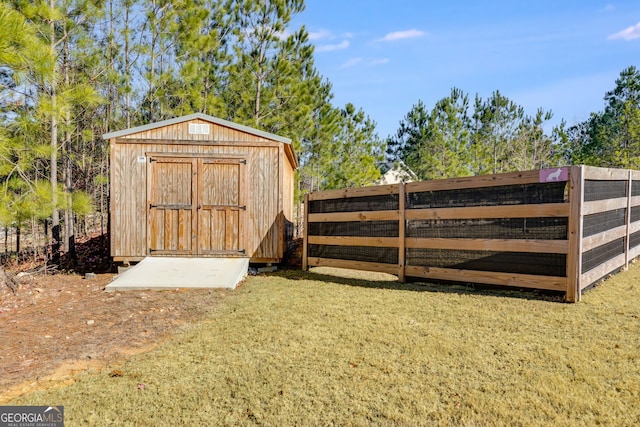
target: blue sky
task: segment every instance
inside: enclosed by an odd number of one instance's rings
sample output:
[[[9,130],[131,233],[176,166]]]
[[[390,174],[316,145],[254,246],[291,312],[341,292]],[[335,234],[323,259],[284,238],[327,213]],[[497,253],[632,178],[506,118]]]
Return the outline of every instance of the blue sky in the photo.
[[[430,108],[440,99],[449,95],[452,87],[460,88],[473,99],[476,93],[487,99],[495,89],[524,107],[527,114],[534,114],[538,107],[554,111],[553,124],[564,118],[570,126],[589,117],[590,112],[603,110],[603,94],[615,86],[615,80],[623,69],[631,65],[640,66],[640,0],[611,1],[567,0],[414,1],[307,0],[305,11],[294,18],[293,27],[305,26],[316,49],[315,58],[317,70],[333,84],[334,105],[341,106],[350,101],[376,121],[379,136],[383,138],[396,132],[400,121],[420,99]]]

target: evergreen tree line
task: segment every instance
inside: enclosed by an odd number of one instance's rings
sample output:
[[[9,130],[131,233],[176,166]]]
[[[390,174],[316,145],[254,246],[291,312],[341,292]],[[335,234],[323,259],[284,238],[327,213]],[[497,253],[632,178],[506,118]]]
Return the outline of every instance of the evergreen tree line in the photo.
[[[640,71],[632,65],[621,72],[613,90],[605,93],[605,111],[592,113],[587,120],[568,127],[564,121],[551,127],[552,112],[539,108],[533,116],[525,114],[524,108],[496,91],[486,100],[476,94],[471,103],[469,95],[456,88],[452,89],[449,96],[438,100],[431,110],[421,101],[414,105],[400,123],[398,132],[386,140],[386,154],[389,161],[401,161],[414,171],[420,179],[433,179],[546,168],[572,164],[581,164],[604,167],[640,168]]]
[[[640,169],[640,70],[634,66],[630,66],[622,71],[615,82],[615,87],[604,95],[605,107],[603,111],[591,113],[588,119],[568,129],[563,136],[564,153],[568,163],[583,164],[605,167],[615,167],[635,169]]]
[[[552,117],[551,112],[539,109],[534,117],[526,115],[523,108],[496,91],[486,101],[476,95],[471,105],[469,95],[454,87],[449,96],[436,102],[435,106],[430,110],[420,101],[413,107],[401,122],[396,136],[387,139],[387,155],[389,160],[402,160],[421,179],[433,179],[535,169],[554,166],[560,162],[559,141],[560,129],[556,127],[550,136],[545,131],[544,126]]]
[[[13,230],[41,225],[50,239],[54,262],[62,246],[73,253],[75,220],[95,210],[108,212],[109,149],[101,134],[196,112],[201,112],[291,138],[302,167],[297,174],[298,192],[369,185],[379,177],[382,160],[403,161],[422,179],[428,179],[549,167],[569,163],[638,167],[640,156],[639,125],[640,75],[634,66],[624,70],[614,89],[605,96],[606,108],[584,122],[569,128],[563,123],[548,130],[552,112],[539,109],[533,117],[525,114],[523,108],[496,91],[486,101],[455,88],[431,109],[419,101],[400,123],[397,134],[384,141],[377,136],[375,123],[355,105],[334,106],[331,83],[320,74],[314,65],[314,50],[305,27],[292,29],[291,20],[304,9],[304,0],[0,0],[0,217],[0,225]]]
[[[378,163],[383,157],[383,144],[375,134],[375,123],[354,105],[334,106],[331,84],[319,74],[314,64],[313,47],[305,27],[291,30],[291,19],[304,10],[304,0],[50,0],[46,1],[6,0],[0,1],[0,211],[0,226],[9,227],[17,231],[26,226],[43,225],[52,245],[52,258],[56,261],[61,249],[74,252],[74,220],[96,209],[103,213],[108,211],[108,147],[101,134],[196,112],[201,112],[291,138],[302,165],[298,174],[299,190],[304,191],[370,184],[379,176]]]

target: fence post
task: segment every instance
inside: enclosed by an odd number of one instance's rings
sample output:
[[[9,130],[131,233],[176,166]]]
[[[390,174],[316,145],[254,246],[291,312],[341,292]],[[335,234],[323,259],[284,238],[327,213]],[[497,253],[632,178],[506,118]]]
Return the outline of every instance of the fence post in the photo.
[[[303,271],[308,271],[308,239],[309,225],[308,221],[309,215],[308,217],[309,201],[309,193],[306,193],[304,197],[303,227],[303,244],[302,263],[302,267]]]
[[[632,170],[628,170],[627,200],[626,218],[625,219],[626,224],[625,241],[625,263],[624,270],[627,270],[629,265],[630,259],[629,260],[630,245],[629,238],[630,240],[631,220],[632,196],[632,192],[633,174]]]
[[[582,213],[583,197],[583,166],[574,166],[570,168],[569,195],[570,211],[568,221],[568,233],[569,245],[566,264],[567,270],[567,286],[565,298],[567,302],[578,302],[581,298],[582,250],[583,217]]]
[[[400,282],[405,282],[405,257],[406,233],[405,196],[405,185],[402,181],[398,184],[399,206],[398,218],[399,224],[399,243],[398,263],[399,265],[398,278]]]

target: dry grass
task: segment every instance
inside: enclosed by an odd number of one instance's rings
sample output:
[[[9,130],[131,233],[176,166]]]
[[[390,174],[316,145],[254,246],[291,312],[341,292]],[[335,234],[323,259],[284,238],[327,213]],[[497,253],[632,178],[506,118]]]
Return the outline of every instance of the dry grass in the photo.
[[[390,279],[366,273],[335,275],[339,270],[317,269],[312,273],[286,272],[271,276],[250,278],[208,321],[193,326],[175,339],[146,354],[136,356],[123,365],[79,376],[75,384],[25,396],[12,404],[64,405],[68,425],[466,425],[640,425],[640,268],[636,266],[587,294],[580,304],[561,304],[552,298],[525,293],[438,286],[398,285]]]

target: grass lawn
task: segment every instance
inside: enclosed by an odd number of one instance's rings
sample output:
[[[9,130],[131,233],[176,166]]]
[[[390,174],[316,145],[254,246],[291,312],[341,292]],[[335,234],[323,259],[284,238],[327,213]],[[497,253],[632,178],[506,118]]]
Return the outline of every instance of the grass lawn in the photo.
[[[121,365],[80,375],[74,384],[16,398],[11,404],[40,405],[64,405],[67,425],[169,426],[242,425],[513,425],[640,425],[640,266],[636,265],[586,294],[579,304],[565,304],[537,294],[433,285],[399,285],[386,275],[317,268],[310,272],[288,271],[265,277],[251,277],[205,321],[190,327],[174,339],[148,353],[138,355]]]

